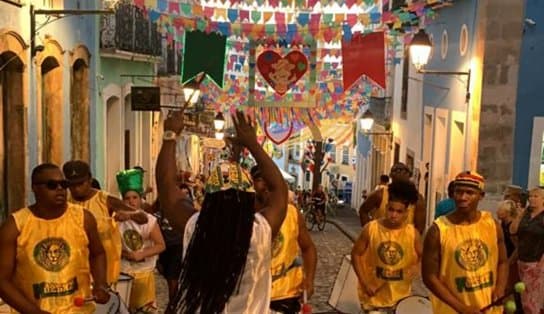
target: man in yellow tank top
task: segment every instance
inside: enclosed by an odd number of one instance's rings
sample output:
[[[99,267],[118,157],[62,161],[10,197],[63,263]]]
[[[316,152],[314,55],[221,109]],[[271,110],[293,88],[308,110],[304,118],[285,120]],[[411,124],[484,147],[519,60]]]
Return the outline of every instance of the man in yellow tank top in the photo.
[[[361,223],[363,227],[370,221],[373,219],[379,219],[385,216],[389,199],[389,194],[386,186],[371,193],[365,200],[359,209],[359,215]],[[426,204],[423,196],[418,193],[418,200],[415,204],[411,204],[408,209],[408,215],[407,222],[413,224],[421,235],[425,231],[426,213]],[[412,175],[411,169],[402,163],[396,163],[391,167],[390,174],[391,182],[395,182],[399,181],[404,182],[409,182]]]
[[[508,276],[508,263],[501,225],[494,220],[489,212],[477,210],[479,202],[484,196],[484,178],[476,172],[466,171],[457,175],[454,184],[454,198],[456,205],[456,210],[448,215],[439,217],[428,230],[424,243],[422,269],[423,281],[432,293],[431,299],[434,313],[447,314],[461,313],[465,314],[480,313],[482,309],[504,294]],[[495,307],[485,313],[502,313],[502,307]]]
[[[22,313],[94,313],[94,304],[90,301],[80,307],[74,305],[75,298],[93,298],[100,303],[106,303],[109,297],[106,281],[106,257],[98,236],[96,221],[90,213],[79,206],[67,203],[66,190],[68,184],[57,165],[46,163],[34,168],[31,178],[33,192],[36,200],[35,204],[12,213],[0,229],[0,297],[15,310]],[[91,274],[94,281],[93,289],[91,291]]]
[[[317,254],[315,246],[305,225],[303,217],[294,205],[289,203],[286,216],[281,226],[280,231],[273,242],[271,267],[272,275],[272,281],[271,302],[270,307],[274,312],[289,314],[299,312],[302,293],[305,289],[309,298],[313,293],[313,285],[317,261]],[[261,209],[264,205],[268,196],[268,189],[266,183],[262,178],[262,174],[257,165],[251,169],[251,175],[256,193],[256,202],[257,210]],[[299,261],[302,256],[302,263]]]
[[[359,281],[359,297],[363,311],[390,311],[398,301],[410,295],[412,281],[418,272],[421,253],[421,242],[419,234],[413,225],[405,223],[408,218],[408,208],[410,204],[414,204],[418,199],[418,193],[414,185],[405,181],[395,181],[388,185],[389,197],[388,205],[384,218],[374,220],[365,225],[358,239],[354,244],[351,255],[352,259],[352,264]]]
[[[148,221],[144,211],[134,209],[123,203],[123,201],[110,195],[104,191],[92,188],[92,176],[89,165],[85,162],[80,160],[73,160],[65,163],[63,167],[63,172],[69,183],[70,194],[68,201],[75,204],[82,206],[91,212],[96,220],[100,239],[106,253],[107,263],[107,281],[110,285],[116,283],[120,272],[121,248],[121,239],[117,225],[112,216],[115,211],[115,219],[121,221],[130,219],[138,223],[144,224]]]

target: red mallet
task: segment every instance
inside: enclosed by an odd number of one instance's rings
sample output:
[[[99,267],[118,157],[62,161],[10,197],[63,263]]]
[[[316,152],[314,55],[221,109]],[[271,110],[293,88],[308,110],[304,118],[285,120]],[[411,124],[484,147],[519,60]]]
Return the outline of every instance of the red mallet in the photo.
[[[82,307],[87,303],[92,302],[96,299],[93,297],[86,298],[80,297],[75,297],[74,300],[74,305],[77,307]]]

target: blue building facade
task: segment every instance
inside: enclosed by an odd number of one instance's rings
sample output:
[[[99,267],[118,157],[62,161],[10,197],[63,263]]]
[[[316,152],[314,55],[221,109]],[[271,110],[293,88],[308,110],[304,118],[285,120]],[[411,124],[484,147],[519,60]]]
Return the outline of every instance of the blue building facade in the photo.
[[[532,0],[525,0],[525,20],[523,33],[519,69],[518,92],[515,123],[514,144],[513,183],[524,187],[531,188],[544,185],[544,177],[542,169],[542,162],[544,105],[542,103],[544,96],[541,80],[544,69],[544,26],[544,3]]]

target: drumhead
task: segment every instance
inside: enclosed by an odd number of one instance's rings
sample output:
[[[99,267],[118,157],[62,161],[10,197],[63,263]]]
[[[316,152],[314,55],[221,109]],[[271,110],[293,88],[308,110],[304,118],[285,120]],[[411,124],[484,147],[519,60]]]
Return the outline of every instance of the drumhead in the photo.
[[[134,277],[128,274],[124,273],[120,273],[118,280],[119,281],[131,281],[135,278]]]
[[[432,314],[432,306],[430,300],[424,297],[420,296],[410,296],[403,299],[398,302],[395,308],[395,314],[412,314],[416,313],[421,314]]]

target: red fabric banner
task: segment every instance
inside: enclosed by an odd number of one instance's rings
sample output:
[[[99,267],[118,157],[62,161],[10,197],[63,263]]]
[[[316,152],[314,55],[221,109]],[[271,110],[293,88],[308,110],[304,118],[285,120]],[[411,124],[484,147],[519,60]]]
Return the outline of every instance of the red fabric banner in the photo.
[[[344,91],[348,90],[363,74],[371,79],[377,84],[384,88],[386,87],[385,76],[385,45],[383,32],[376,32],[368,34],[355,33],[350,41],[342,40],[342,47],[343,71],[343,83]]]

